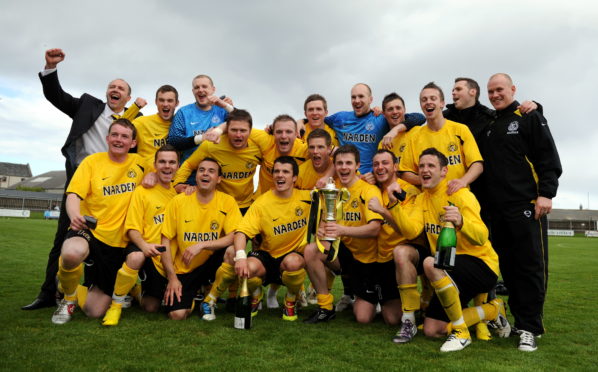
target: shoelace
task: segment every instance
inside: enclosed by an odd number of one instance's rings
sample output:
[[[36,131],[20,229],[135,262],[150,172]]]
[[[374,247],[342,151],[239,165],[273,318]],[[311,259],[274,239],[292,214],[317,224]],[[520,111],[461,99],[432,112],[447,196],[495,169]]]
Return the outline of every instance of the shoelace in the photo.
[[[535,341],[532,333],[523,331],[520,335],[520,337],[521,343],[523,343],[529,345],[533,345]]]
[[[407,338],[411,337],[413,332],[412,330],[414,326],[410,321],[406,321],[404,327],[402,327],[400,335],[401,337],[405,337]]]

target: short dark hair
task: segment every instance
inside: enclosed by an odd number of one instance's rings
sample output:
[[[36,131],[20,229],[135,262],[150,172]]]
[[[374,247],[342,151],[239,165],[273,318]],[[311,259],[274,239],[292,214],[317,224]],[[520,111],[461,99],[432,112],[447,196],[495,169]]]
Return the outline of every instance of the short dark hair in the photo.
[[[108,133],[110,133],[111,129],[114,125],[120,125],[124,127],[132,130],[132,137],[135,141],[137,133],[135,126],[131,123],[131,121],[125,118],[118,118],[111,123],[108,130]]]
[[[310,140],[316,138],[324,138],[327,146],[330,146],[332,142],[332,139],[330,135],[326,130],[319,128],[318,128],[309,133],[307,140],[308,146],[310,141]]]
[[[218,175],[221,176],[223,175],[221,166],[219,162],[213,158],[211,157],[204,157],[198,164],[198,170],[200,164],[205,161],[213,162],[213,163],[217,164],[218,168]]]
[[[157,161],[158,154],[161,152],[175,152],[177,155],[177,159],[180,163],[180,153],[173,145],[169,144],[164,144],[166,145],[162,145],[156,152],[154,158],[154,162]]]
[[[296,129],[297,127],[297,123],[295,119],[289,115],[287,114],[280,114],[282,115],[278,115],[273,121],[272,126],[272,132],[274,132],[276,123],[282,121],[292,121],[294,124]]]
[[[285,155],[276,158],[273,164],[279,163],[284,164],[292,164],[293,176],[298,176],[299,172],[299,167],[296,161],[293,157]],[[274,170],[274,166],[272,169],[272,174]]]
[[[446,156],[435,148],[431,147],[424,150],[422,152],[419,157],[420,160],[422,157],[426,155],[431,155],[437,157],[439,161],[440,166],[443,167],[447,167],[448,165],[448,160]]]
[[[439,93],[441,100],[444,101],[444,94],[442,90],[438,85],[433,82],[429,82],[422,88],[422,92],[425,89],[436,89]]]
[[[308,102],[309,103],[315,101],[322,101],[323,103],[324,109],[327,110],[327,102],[325,98],[322,95],[318,94],[310,94],[306,99],[304,103],[304,111],[306,110]]]
[[[333,162],[336,162],[336,159],[338,155],[343,154],[353,154],[355,158],[356,163],[360,163],[360,154],[358,149],[352,144],[346,144],[337,148],[337,149],[333,156]]]
[[[385,110],[387,104],[392,101],[398,99],[402,102],[403,106],[405,106],[405,104],[404,100],[401,96],[394,92],[391,93],[385,96],[382,102],[382,109]]]
[[[378,149],[374,155],[374,157],[379,154],[383,154],[387,153],[391,156],[393,163],[397,163],[397,158],[395,154],[391,151],[387,149]]]
[[[248,111],[241,109],[234,109],[233,111],[228,114],[226,122],[228,125],[232,121],[243,121],[249,123],[250,130],[252,127],[252,119],[251,115]]]
[[[464,77],[459,77],[455,79],[455,83],[459,82],[460,81],[465,81],[468,88],[470,89],[474,89],[476,92],[475,98],[477,102],[479,100],[480,92],[480,88],[478,83],[474,80],[470,78]]]
[[[178,96],[178,91],[173,86],[169,85],[163,85],[157,89],[156,94],[156,99],[158,98],[158,94],[161,93],[173,92],[175,95],[175,100],[178,101],[179,95]]]

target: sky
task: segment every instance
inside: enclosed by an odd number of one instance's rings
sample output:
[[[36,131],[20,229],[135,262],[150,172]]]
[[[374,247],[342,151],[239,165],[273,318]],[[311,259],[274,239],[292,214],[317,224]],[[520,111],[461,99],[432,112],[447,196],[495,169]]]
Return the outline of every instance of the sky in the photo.
[[[309,94],[320,93],[328,99],[329,114],[350,109],[350,89],[355,83],[364,82],[371,86],[375,104],[380,105],[385,94],[395,91],[405,99],[408,112],[420,112],[417,95],[427,82],[434,81],[444,89],[448,105],[454,78],[464,76],[477,80],[482,88],[481,103],[490,106],[484,89],[489,77],[496,72],[509,72],[517,88],[516,100],[532,99],[541,103],[559,151],[563,168],[558,195],[553,201],[554,208],[598,208],[598,127],[589,114],[594,103],[598,71],[598,4],[594,1],[504,1],[500,2],[424,0],[382,1],[225,1],[114,1],[90,2],[58,0],[52,3],[37,1],[3,1],[0,16],[0,42],[5,57],[0,60],[0,161],[30,164],[33,174],[64,169],[64,160],[60,152],[72,121],[44,99],[37,74],[44,67],[44,51],[50,48],[63,48],[67,58],[57,68],[64,90],[75,96],[87,93],[104,99],[107,83],[114,78],[125,78],[133,88],[132,97],[144,97],[151,103],[142,111],[147,115],[155,114],[154,95],[159,85],[172,84],[179,90],[181,106],[192,102],[191,81],[196,74],[208,74],[213,78],[217,94],[231,96],[236,107],[250,110],[257,128],[262,127],[279,114],[286,113],[298,118],[303,117],[303,102]]]

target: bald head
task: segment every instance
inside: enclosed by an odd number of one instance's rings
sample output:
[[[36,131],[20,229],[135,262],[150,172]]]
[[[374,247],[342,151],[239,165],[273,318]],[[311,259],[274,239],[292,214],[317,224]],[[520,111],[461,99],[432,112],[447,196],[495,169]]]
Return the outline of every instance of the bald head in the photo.
[[[370,106],[373,100],[372,93],[370,88],[367,84],[363,83],[357,83],[351,90],[351,103],[356,116],[362,116],[368,114],[370,111]]]
[[[513,102],[516,89],[510,76],[505,73],[498,73],[491,76],[488,82],[487,88],[488,90],[488,97],[490,102],[496,110],[502,110],[508,107]]]

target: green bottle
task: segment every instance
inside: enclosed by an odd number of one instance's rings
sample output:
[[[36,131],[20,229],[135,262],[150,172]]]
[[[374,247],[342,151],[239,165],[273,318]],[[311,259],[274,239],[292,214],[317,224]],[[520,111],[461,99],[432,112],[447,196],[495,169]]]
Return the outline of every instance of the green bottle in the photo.
[[[247,278],[243,278],[241,289],[237,298],[236,305],[234,323],[234,327],[238,329],[250,329],[252,317],[251,316],[251,304],[252,298],[248,290]]]
[[[455,260],[457,241],[456,231],[452,222],[445,222],[437,240],[437,247],[435,256],[434,267],[449,271],[453,269],[455,265]]]

